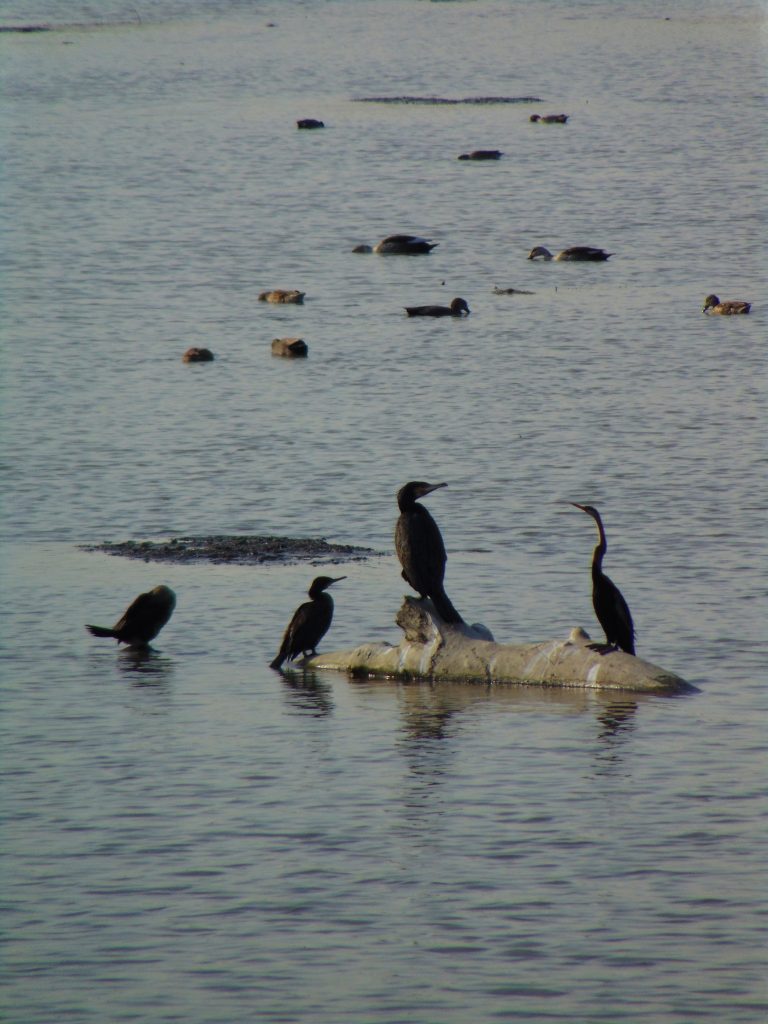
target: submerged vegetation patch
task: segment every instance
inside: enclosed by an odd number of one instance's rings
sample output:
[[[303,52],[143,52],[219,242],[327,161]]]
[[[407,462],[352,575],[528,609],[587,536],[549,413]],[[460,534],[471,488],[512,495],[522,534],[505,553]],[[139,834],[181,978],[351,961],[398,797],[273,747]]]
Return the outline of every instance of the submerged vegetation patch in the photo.
[[[80,545],[82,550],[103,553],[146,561],[181,563],[204,562],[238,564],[286,564],[305,561],[311,564],[360,560],[379,554],[372,549],[328,542],[323,538],[296,538],[260,536],[218,535],[214,536],[172,538],[167,541],[127,541]]]

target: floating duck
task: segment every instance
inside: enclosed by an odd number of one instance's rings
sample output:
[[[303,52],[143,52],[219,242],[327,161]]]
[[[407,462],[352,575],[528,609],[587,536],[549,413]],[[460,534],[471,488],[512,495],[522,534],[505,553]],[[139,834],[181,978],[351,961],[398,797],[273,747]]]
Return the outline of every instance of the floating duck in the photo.
[[[476,150],[471,152],[463,154],[458,157],[459,160],[472,160],[476,161],[489,160],[498,160],[504,155],[501,151],[495,150]]]
[[[556,124],[554,123],[564,124],[568,121],[569,115],[565,114],[556,114],[544,115],[532,114],[528,120],[533,123]]]
[[[276,289],[263,292],[258,295],[258,301],[276,304],[303,304],[306,293],[295,290]]]
[[[324,128],[325,126],[323,121],[311,118],[298,119],[296,123],[298,129],[315,129]]]
[[[182,359],[185,363],[196,362],[205,362],[214,360],[214,354],[208,348],[191,347],[183,354]]]
[[[272,355],[290,358],[300,358],[308,356],[308,347],[303,339],[295,337],[289,337],[287,338],[276,338],[272,340],[271,345]]]
[[[514,288],[515,287],[501,288],[495,285],[493,288],[493,294],[499,295],[512,294],[531,295],[536,293],[531,291]]]
[[[718,315],[728,315],[749,314],[751,307],[751,303],[738,300],[733,300],[721,302],[719,298],[714,294],[710,294],[705,298],[702,312]]]
[[[539,258],[549,261],[606,261],[612,254],[601,249],[587,246],[577,246],[568,248],[554,255],[549,250],[542,246],[537,246],[529,252],[528,259],[533,260]]]
[[[429,253],[439,243],[433,243],[421,237],[403,234],[397,234],[385,238],[372,247],[365,244],[359,245],[352,250],[356,253],[397,254],[407,255],[422,254]]]
[[[455,317],[459,317],[464,314],[469,315],[471,311],[468,306],[467,302],[462,298],[457,297],[452,300],[450,306],[431,305],[412,307],[405,307],[408,317],[445,317],[450,316]]]

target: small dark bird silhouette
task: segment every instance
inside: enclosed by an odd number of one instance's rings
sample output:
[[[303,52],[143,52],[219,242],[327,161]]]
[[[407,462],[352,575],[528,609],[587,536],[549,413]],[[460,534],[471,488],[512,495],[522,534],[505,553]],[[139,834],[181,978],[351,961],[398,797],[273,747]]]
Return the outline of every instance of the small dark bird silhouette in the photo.
[[[306,656],[314,655],[318,644],[330,627],[333,618],[334,604],[330,594],[326,593],[327,588],[347,577],[333,578],[322,576],[314,579],[308,591],[311,600],[300,605],[291,619],[285,631],[279,652],[270,664],[272,668],[279,669],[286,660],[291,661],[301,655]]]
[[[433,305],[429,305],[413,307],[405,307],[408,317],[460,317],[464,314],[469,315],[471,311],[467,303],[463,298],[457,297],[452,300],[450,306]]]
[[[421,237],[403,234],[387,236],[372,247],[366,244],[357,245],[352,251],[356,253],[374,253],[386,255],[402,255],[427,254],[439,244],[433,243]]]
[[[608,260],[612,254],[600,248],[588,246],[573,246],[553,255],[545,246],[536,246],[530,252],[527,258],[531,260],[542,259],[546,261],[567,261],[598,262]]]
[[[592,506],[569,502],[590,516],[596,521],[599,534],[599,542],[594,550],[591,569],[593,585],[592,599],[596,616],[606,635],[607,644],[619,648],[629,654],[635,655],[635,632],[630,610],[622,594],[613,582],[602,570],[602,562],[607,549],[606,537],[600,513]]]
[[[457,159],[464,161],[471,160],[475,161],[492,160],[499,160],[503,155],[502,151],[494,150],[477,150],[462,154]]]
[[[176,595],[168,586],[160,585],[148,592],[139,595],[111,629],[89,624],[85,626],[92,635],[99,637],[109,637],[129,646],[136,647],[146,646],[155,638],[170,619],[176,604]]]
[[[402,578],[423,598],[430,597],[438,613],[446,623],[462,623],[463,619],[453,606],[444,589],[443,583],[447,556],[440,530],[428,510],[416,500],[448,484],[442,483],[433,485],[423,481],[410,481],[397,492],[397,501],[400,512],[395,531],[395,547],[402,569]]]

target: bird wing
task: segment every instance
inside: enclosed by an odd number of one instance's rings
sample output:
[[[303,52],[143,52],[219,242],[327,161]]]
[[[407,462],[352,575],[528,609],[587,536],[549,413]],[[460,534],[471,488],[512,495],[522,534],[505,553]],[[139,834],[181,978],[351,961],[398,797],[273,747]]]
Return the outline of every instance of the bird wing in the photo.
[[[156,596],[150,592],[139,595],[126,610],[123,615],[113,627],[115,632],[120,632],[127,628],[134,629],[151,620],[153,615],[156,611]]]
[[[634,649],[635,632],[632,617],[627,603],[619,589],[610,578],[602,574],[605,587],[605,594],[603,602],[606,611],[608,612],[612,635],[608,635],[609,631],[606,627],[606,622],[600,619],[609,642],[618,644],[622,649],[630,651]]]
[[[442,537],[436,523],[426,508],[418,506],[419,511],[408,516],[405,520],[401,517],[398,521],[396,533],[396,544],[399,552],[404,553],[403,568],[404,576],[412,587],[420,593],[431,593],[435,579],[442,583],[447,557]]]

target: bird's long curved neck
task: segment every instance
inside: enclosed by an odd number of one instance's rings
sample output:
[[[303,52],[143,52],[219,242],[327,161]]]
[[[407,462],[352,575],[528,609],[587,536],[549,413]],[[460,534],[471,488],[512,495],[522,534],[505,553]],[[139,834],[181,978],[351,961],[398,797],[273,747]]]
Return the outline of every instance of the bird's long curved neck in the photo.
[[[599,517],[595,519],[599,534],[599,543],[595,548],[593,553],[592,568],[593,573],[601,573],[603,559],[607,550],[607,543],[605,531],[602,522]]]

